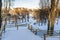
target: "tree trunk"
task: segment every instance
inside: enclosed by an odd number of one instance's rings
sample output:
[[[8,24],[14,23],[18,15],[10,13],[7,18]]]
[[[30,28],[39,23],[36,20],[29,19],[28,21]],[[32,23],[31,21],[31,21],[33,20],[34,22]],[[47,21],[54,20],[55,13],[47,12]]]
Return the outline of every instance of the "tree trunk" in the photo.
[[[27,20],[29,23],[29,13],[27,13]]]
[[[4,33],[5,31],[5,30],[7,22],[6,17],[4,20]]]
[[[0,0],[0,30],[1,28],[2,21],[1,12],[2,4],[2,0]]]
[[[56,14],[57,9],[59,1],[60,0],[51,0],[51,12],[49,14],[50,16],[49,21],[48,25],[49,23],[48,28],[48,33],[49,35],[53,35],[54,29],[54,25]],[[51,26],[50,24],[51,22]]]

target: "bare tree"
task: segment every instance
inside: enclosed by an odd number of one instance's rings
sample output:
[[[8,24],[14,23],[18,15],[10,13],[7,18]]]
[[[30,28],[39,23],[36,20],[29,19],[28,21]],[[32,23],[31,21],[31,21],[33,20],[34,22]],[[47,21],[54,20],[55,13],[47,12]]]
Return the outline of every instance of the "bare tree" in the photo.
[[[55,18],[56,18],[58,14],[56,13],[58,13],[57,9],[58,11],[58,6],[59,0],[47,0],[43,1],[45,0],[40,0],[40,1],[42,5],[41,4],[42,8],[47,6],[48,6],[48,15],[49,13],[48,18],[48,29],[47,33],[50,35],[53,35],[54,30],[54,26]],[[43,4],[43,2],[44,2],[44,3]],[[45,3],[45,6],[44,5]],[[56,16],[56,14],[57,14],[57,15]]]
[[[56,14],[58,6],[59,0],[51,0],[51,12],[49,12],[49,18],[48,22],[49,20],[48,32],[49,35],[53,35],[54,29],[54,25]]]
[[[10,7],[11,5],[11,1],[13,0],[4,0],[4,7],[6,11],[4,14],[6,14],[4,16],[6,17],[3,17],[4,21],[4,32],[6,27],[7,21],[7,14],[9,14]]]
[[[40,0],[39,7],[40,5],[42,9],[48,7],[50,4],[50,0]]]

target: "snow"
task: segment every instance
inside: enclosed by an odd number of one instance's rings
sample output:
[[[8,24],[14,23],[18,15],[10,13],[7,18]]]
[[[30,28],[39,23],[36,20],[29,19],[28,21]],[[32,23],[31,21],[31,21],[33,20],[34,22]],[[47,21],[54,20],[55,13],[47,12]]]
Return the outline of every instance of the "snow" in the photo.
[[[60,19],[58,19],[58,24],[55,23],[54,30],[60,30]]]
[[[16,28],[14,23],[11,22],[10,25],[8,21],[7,22],[5,33],[2,34],[2,40],[45,40],[43,39],[45,38],[40,36],[44,35],[45,31],[42,30],[47,30],[47,23],[48,23],[47,21],[46,25],[40,25],[37,23],[35,22],[37,21],[32,18],[31,17],[28,23],[27,21],[22,23],[23,22],[19,22],[19,19],[17,24],[28,24],[32,25],[33,28],[39,28],[40,30],[40,32],[36,35],[32,32],[29,30],[28,30],[27,26],[22,26],[24,27],[20,26],[19,27],[18,31],[17,28]],[[50,37],[51,36],[46,36],[46,40],[60,40],[60,35],[58,38],[57,36],[55,37],[56,36]],[[60,18],[58,21],[58,24],[55,23],[54,27],[55,25],[54,30],[60,30]],[[35,23],[35,24],[34,25],[34,23]]]
[[[60,40],[60,37],[58,36],[54,36],[56,37],[47,37],[46,40]]]
[[[27,26],[25,27],[26,26],[22,27],[23,26],[19,27],[18,31],[16,28],[17,27],[8,28],[10,27],[6,28],[6,32],[2,34],[2,40],[44,40],[44,37],[42,37],[38,35],[36,35],[29,30],[28,30]],[[46,40],[59,40],[59,36],[58,38],[56,37],[52,37],[54,38],[50,37],[46,37]],[[42,35],[44,33],[41,32],[38,34]]]
[[[5,33],[4,32],[2,36],[2,40],[41,40],[44,39],[39,37],[39,36],[34,35],[31,31],[26,28],[28,27],[19,27],[19,30],[16,30],[16,28],[6,28],[6,32]]]
[[[28,31],[27,27],[19,27],[19,29],[17,31],[15,27],[11,28],[6,28],[6,31],[7,32],[3,33],[2,38],[2,40],[44,40],[44,38],[34,34],[29,30]],[[46,37],[46,40],[59,40],[59,37]],[[41,33],[40,34],[41,36]]]
[[[43,24],[42,26],[40,22],[40,26],[38,22],[35,22],[37,21],[32,18],[30,18],[30,22],[28,24],[32,25],[32,27],[37,28],[38,26],[38,28],[43,30],[47,30],[48,26],[47,27],[48,23],[47,21],[45,25]],[[54,27],[54,30],[60,30],[60,19],[58,19],[58,25],[55,21]],[[35,24],[34,25],[34,23],[35,23]]]

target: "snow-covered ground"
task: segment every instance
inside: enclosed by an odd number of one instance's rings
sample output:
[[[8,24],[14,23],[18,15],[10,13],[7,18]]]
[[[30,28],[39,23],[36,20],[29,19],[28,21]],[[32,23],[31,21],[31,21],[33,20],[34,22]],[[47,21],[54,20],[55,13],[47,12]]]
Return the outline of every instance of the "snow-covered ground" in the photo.
[[[3,32],[2,36],[2,40],[44,40],[44,37],[38,36],[43,34],[43,32],[42,31],[39,33],[37,34],[39,35],[36,35],[29,30],[28,30],[27,26],[21,27],[23,26],[19,26],[19,29],[17,30],[14,23],[10,23],[10,25],[8,21],[7,22],[5,33]],[[47,29],[47,22],[46,25],[44,25],[40,26],[37,22],[35,25],[33,24],[37,21],[35,20],[31,18],[30,18],[29,22],[23,22],[23,23],[19,22],[17,23],[20,24],[25,24],[25,23],[28,24],[34,25],[32,26],[36,28],[37,27],[39,27],[40,30],[48,30]],[[47,40],[60,40],[60,36],[53,37],[55,36],[51,37],[47,36],[46,39]],[[58,24],[55,23],[54,31],[55,30],[60,30],[60,18],[58,21]]]
[[[44,38],[41,38],[40,36],[33,34],[29,29],[28,31],[27,27],[19,27],[18,31],[17,29],[16,31],[16,27],[12,27],[14,28],[6,28],[6,32],[2,34],[2,40],[44,40]],[[46,37],[47,40],[60,40],[59,37]]]
[[[35,22],[37,21],[32,18],[30,18],[30,23],[29,24],[33,25],[35,28],[35,26],[38,27],[43,30],[47,30],[48,26],[47,27],[48,23],[47,21],[45,25],[43,24],[42,26],[40,22],[40,26],[39,23]],[[59,20],[55,22],[54,26],[54,30],[60,30],[60,19],[57,19]],[[58,25],[57,23],[58,21]],[[37,24],[34,24],[35,23]]]
[[[45,39],[41,37],[32,33],[31,31],[26,28],[28,27],[19,27],[19,29],[17,31],[15,27],[12,28],[6,28],[6,32],[2,34],[2,40],[43,40]],[[46,40],[60,40],[59,37],[46,37]]]
[[[28,27],[19,27],[19,29],[17,31],[16,28],[6,28],[6,32],[4,34],[3,32],[2,39],[3,40],[43,40],[43,38],[41,38],[38,36],[34,35],[31,31],[26,28]]]

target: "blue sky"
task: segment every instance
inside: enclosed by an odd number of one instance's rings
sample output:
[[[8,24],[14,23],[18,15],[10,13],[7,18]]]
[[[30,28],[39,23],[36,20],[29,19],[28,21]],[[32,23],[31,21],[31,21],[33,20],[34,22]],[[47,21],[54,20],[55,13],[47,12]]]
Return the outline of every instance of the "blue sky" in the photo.
[[[39,0],[15,0],[13,6],[14,7],[21,7],[32,8],[39,8]]]

